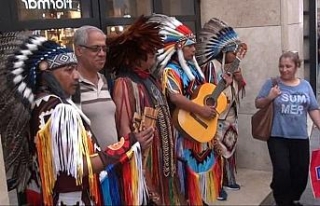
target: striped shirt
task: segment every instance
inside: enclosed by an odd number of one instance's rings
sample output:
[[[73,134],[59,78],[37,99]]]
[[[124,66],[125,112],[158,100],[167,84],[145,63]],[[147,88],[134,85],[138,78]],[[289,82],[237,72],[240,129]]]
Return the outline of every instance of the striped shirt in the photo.
[[[91,82],[80,76],[81,104],[81,109],[88,117],[91,121],[91,128],[101,148],[101,149],[105,150],[107,146],[118,142],[118,138],[115,121],[115,117],[116,107],[111,97],[105,77],[98,72],[99,77],[98,86],[95,85]]]

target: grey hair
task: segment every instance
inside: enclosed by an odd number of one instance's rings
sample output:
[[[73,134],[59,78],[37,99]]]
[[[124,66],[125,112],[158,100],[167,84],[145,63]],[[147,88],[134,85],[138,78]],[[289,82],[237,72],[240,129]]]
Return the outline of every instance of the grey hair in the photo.
[[[88,25],[86,25],[79,28],[78,28],[74,34],[74,45],[77,46],[82,45],[86,45],[88,38],[89,32],[92,31],[96,31],[102,33],[104,35],[105,35],[103,31],[100,29],[96,27]]]

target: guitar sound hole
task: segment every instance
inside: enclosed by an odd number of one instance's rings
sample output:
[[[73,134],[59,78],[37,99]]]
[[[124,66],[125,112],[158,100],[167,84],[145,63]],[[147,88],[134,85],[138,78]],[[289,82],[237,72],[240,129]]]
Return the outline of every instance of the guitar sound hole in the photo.
[[[214,99],[209,97],[210,98],[206,98],[205,103],[205,105],[210,106],[215,106],[216,103]]]

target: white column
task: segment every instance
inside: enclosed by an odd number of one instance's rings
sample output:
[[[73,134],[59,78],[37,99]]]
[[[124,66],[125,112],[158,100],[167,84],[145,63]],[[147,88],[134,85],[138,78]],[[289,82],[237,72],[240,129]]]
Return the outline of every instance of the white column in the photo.
[[[3,153],[1,141],[0,142],[0,204],[3,205],[9,205],[9,200],[7,188],[6,177],[5,168],[4,164]],[[0,137],[1,139],[1,135]]]

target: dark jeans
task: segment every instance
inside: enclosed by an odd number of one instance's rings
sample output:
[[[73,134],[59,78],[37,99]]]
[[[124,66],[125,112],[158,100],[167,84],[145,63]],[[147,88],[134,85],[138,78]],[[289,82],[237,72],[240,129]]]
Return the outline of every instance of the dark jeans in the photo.
[[[301,140],[280,138],[276,137],[271,137],[268,141],[268,147],[271,160],[273,167],[273,176],[271,186],[270,184],[277,205],[292,205],[294,200],[299,200],[306,187],[308,179],[310,154],[309,153],[309,139]]]

